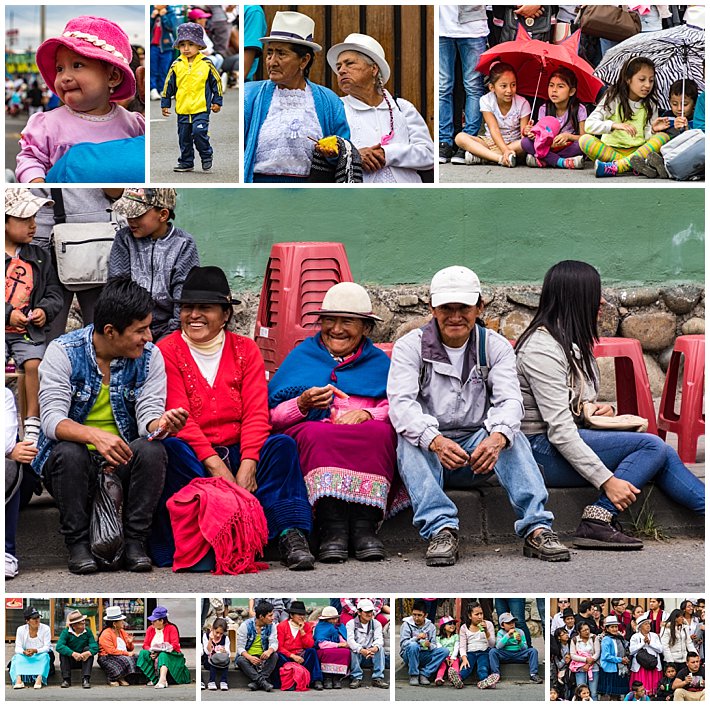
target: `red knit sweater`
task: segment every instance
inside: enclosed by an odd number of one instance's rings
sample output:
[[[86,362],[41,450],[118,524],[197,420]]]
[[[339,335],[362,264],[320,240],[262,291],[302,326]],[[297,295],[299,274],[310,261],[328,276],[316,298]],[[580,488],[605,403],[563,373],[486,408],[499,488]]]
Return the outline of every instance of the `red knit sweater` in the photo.
[[[158,345],[164,357],[167,377],[167,409],[182,407],[190,411],[186,426],[176,435],[191,446],[200,461],[214,455],[213,445],[229,446],[240,443],[242,459],[259,460],[259,453],[270,432],[267,398],[267,387],[264,364],[257,346],[252,340],[228,331],[216,377],[212,388],[200,372],[179,330],[159,341]]]
[[[297,633],[296,637],[293,637],[288,619],[277,625],[278,651],[287,657],[300,650],[314,647],[313,628],[312,624],[307,621],[304,625],[305,636],[300,633]]]
[[[175,652],[180,652],[180,646],[178,629],[174,624],[166,622],[163,633],[164,641],[171,644],[173,647]],[[149,650],[155,635],[155,629],[153,625],[150,625],[147,630],[143,645],[143,649]]]

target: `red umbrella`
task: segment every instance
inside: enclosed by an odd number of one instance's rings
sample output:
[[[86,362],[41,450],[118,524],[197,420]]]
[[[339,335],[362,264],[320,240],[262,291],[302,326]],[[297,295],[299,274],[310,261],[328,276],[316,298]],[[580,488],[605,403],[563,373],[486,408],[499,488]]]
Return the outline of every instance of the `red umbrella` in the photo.
[[[520,24],[516,40],[499,44],[483,53],[476,68],[481,73],[488,74],[493,63],[500,61],[511,64],[515,69],[517,76],[517,92],[523,95],[544,98],[548,97],[549,76],[559,67],[565,67],[574,72],[577,78],[577,96],[581,102],[593,103],[605,84],[593,75],[593,67],[577,55],[581,32],[577,31],[562,43],[556,45],[533,39]]]

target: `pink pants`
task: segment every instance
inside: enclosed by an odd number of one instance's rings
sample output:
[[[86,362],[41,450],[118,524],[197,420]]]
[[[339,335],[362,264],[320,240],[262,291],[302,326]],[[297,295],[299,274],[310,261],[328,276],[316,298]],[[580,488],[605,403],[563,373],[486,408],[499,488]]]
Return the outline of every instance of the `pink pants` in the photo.
[[[452,661],[450,666],[445,659],[440,666],[436,676],[436,680],[440,679],[446,681],[446,676],[449,666],[453,667],[458,673],[459,670],[459,659],[457,658]]]

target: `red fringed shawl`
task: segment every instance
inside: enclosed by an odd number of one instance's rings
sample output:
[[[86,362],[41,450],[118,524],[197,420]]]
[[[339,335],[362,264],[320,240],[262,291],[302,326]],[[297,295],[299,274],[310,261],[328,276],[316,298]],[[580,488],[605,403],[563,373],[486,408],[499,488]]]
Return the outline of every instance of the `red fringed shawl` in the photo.
[[[190,568],[198,563],[213,547],[216,559],[214,574],[227,574],[232,575],[257,572],[268,567],[267,563],[255,561],[255,555],[261,555],[268,538],[267,522],[261,505],[253,495],[236,484],[219,477],[195,478],[167,501],[176,546],[173,563],[173,571]]]

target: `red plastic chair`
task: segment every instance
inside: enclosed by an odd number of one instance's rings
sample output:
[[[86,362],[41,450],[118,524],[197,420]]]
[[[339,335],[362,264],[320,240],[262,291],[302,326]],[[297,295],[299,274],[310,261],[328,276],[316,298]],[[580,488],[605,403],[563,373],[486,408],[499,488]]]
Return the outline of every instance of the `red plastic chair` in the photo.
[[[704,396],[704,380],[705,340],[704,335],[687,335],[676,338],[667,373],[658,416],[659,435],[665,440],[668,430],[678,436],[678,453],[683,463],[696,463],[698,438],[705,433],[705,417],[703,408]],[[675,403],[681,357],[685,358],[681,394],[680,413],[675,412]]]
[[[384,351],[390,359],[392,355],[392,351],[394,343],[392,342],[386,343],[375,343],[374,346]]]
[[[618,414],[633,414],[641,416],[648,420],[648,432],[657,434],[656,414],[647,371],[640,342],[636,339],[611,337],[601,337],[594,348],[594,358],[614,357],[616,391],[618,410]]]
[[[320,309],[326,291],[333,285],[343,281],[352,281],[352,275],[343,243],[329,242],[299,242],[295,243],[279,243],[272,246],[261,293],[255,328],[255,340],[262,354],[267,372],[267,379],[274,373],[291,350],[316,330],[318,317],[314,312]]]

